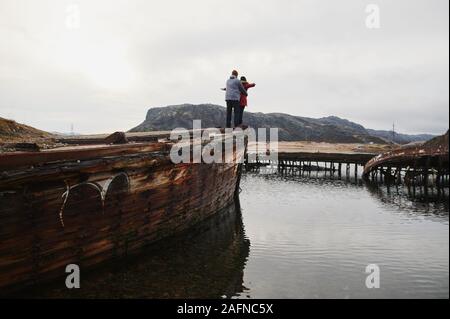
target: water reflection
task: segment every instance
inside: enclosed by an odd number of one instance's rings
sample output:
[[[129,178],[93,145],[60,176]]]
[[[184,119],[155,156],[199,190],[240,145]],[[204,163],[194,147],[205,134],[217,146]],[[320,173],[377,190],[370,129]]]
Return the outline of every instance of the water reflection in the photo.
[[[81,290],[67,290],[64,285],[64,280],[51,286],[20,294],[27,297],[90,298],[289,298],[448,298],[449,290],[448,250],[449,244],[448,197],[429,192],[426,201],[420,196],[413,196],[403,187],[380,185],[367,183],[358,176],[349,178],[322,172],[302,172],[297,170],[263,168],[246,172],[241,178],[241,200],[188,232],[148,248],[144,253],[82,275]],[[372,263],[379,265],[381,270],[381,285],[379,289],[367,289],[365,285],[365,267]]]
[[[447,192],[431,188],[426,192],[421,188],[417,188],[417,192],[412,192],[411,189],[404,185],[387,185],[368,181],[364,183],[364,185],[372,196],[391,209],[393,208],[397,211],[405,212],[409,214],[415,214],[417,215],[443,218],[448,220],[449,212],[449,201],[448,188]]]
[[[227,298],[245,293],[246,289],[243,284],[243,275],[246,262],[249,255],[250,243],[245,235],[240,208],[240,204],[238,200],[235,203],[187,232],[153,246],[137,256],[128,258],[94,271],[82,275],[81,289],[68,290],[64,285],[64,278],[60,283],[45,287],[40,287],[25,293],[21,291],[20,296],[34,297],[77,298]]]
[[[252,174],[268,180],[275,179],[287,181],[306,182],[306,183],[317,182],[326,185],[332,185],[336,187],[363,187],[367,189],[372,196],[392,209],[425,215],[437,215],[448,219],[449,211],[449,188],[438,188],[433,185],[429,187],[425,190],[423,186],[412,187],[401,184],[390,184],[363,179],[361,175],[353,176],[342,174],[331,174],[331,172],[302,170],[296,167],[285,168],[273,167],[260,167],[248,171],[247,174]]]
[[[287,170],[262,169],[258,171],[251,171],[243,175],[241,200],[247,235],[251,240],[252,245],[245,271],[245,285],[250,290],[246,293],[255,298],[448,298],[449,289],[448,250],[449,244],[448,199],[423,202],[420,197],[410,198],[406,189],[366,184],[364,180],[319,174],[314,174],[310,177],[302,176],[302,172],[296,171],[292,174]],[[381,285],[379,289],[367,289],[365,285],[365,267],[373,262],[381,268]]]

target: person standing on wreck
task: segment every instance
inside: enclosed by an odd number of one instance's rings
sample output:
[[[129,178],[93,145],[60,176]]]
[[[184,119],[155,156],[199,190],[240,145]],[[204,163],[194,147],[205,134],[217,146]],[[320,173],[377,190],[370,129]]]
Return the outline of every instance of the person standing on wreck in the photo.
[[[240,125],[242,120],[242,115],[244,108],[240,104],[241,93],[247,97],[247,93],[242,83],[238,78],[238,72],[233,69],[231,77],[227,80],[225,89],[226,93],[225,99],[227,104],[226,125],[227,129],[231,127],[231,119],[232,111],[234,111],[234,125],[235,127]]]
[[[240,105],[242,109],[242,111],[239,120],[239,125],[242,124],[243,119],[243,115],[245,107],[248,105],[247,102],[247,95],[245,95],[241,94],[240,99]],[[247,91],[248,94],[248,89],[251,88],[255,87],[257,85],[254,83],[249,83],[246,78],[245,76],[241,76],[240,80],[243,85],[244,89]]]

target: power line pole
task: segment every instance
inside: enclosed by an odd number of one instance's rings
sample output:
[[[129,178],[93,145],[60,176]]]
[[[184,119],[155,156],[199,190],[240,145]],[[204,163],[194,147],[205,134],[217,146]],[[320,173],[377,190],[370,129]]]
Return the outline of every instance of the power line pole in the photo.
[[[395,122],[393,122],[392,129],[392,141],[394,144],[395,138]]]

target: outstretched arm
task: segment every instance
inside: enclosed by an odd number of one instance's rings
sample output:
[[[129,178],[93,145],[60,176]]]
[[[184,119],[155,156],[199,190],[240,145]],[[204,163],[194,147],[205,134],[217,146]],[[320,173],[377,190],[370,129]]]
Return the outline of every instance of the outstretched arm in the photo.
[[[243,85],[239,80],[239,90],[241,93],[242,94],[246,96],[248,96],[248,94]]]

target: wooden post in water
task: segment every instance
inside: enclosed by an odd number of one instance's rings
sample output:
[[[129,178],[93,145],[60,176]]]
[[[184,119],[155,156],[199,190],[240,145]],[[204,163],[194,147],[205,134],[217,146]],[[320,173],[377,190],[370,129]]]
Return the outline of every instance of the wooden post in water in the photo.
[[[385,179],[387,184],[390,185],[391,182],[392,170],[391,166],[388,166],[387,169],[386,175],[386,179]]]
[[[396,172],[397,176],[396,175],[397,179],[397,184],[399,185],[401,184],[401,180],[402,176],[401,177],[402,169],[401,167],[397,167],[397,174]]]
[[[408,166],[405,173],[404,180],[405,184],[406,184],[408,189],[408,193],[410,193],[411,182],[410,177],[410,167]]]
[[[416,195],[416,176],[417,178],[416,173],[416,162],[414,162],[413,169],[413,197],[417,196]]]
[[[429,177],[429,168],[430,160],[429,156],[426,160],[425,164],[425,168],[423,170],[423,181],[424,193],[425,197],[428,197]]]
[[[436,184],[438,195],[439,197],[441,194],[441,188],[442,170],[442,159],[443,158],[439,157],[438,162],[438,167],[436,177]]]

